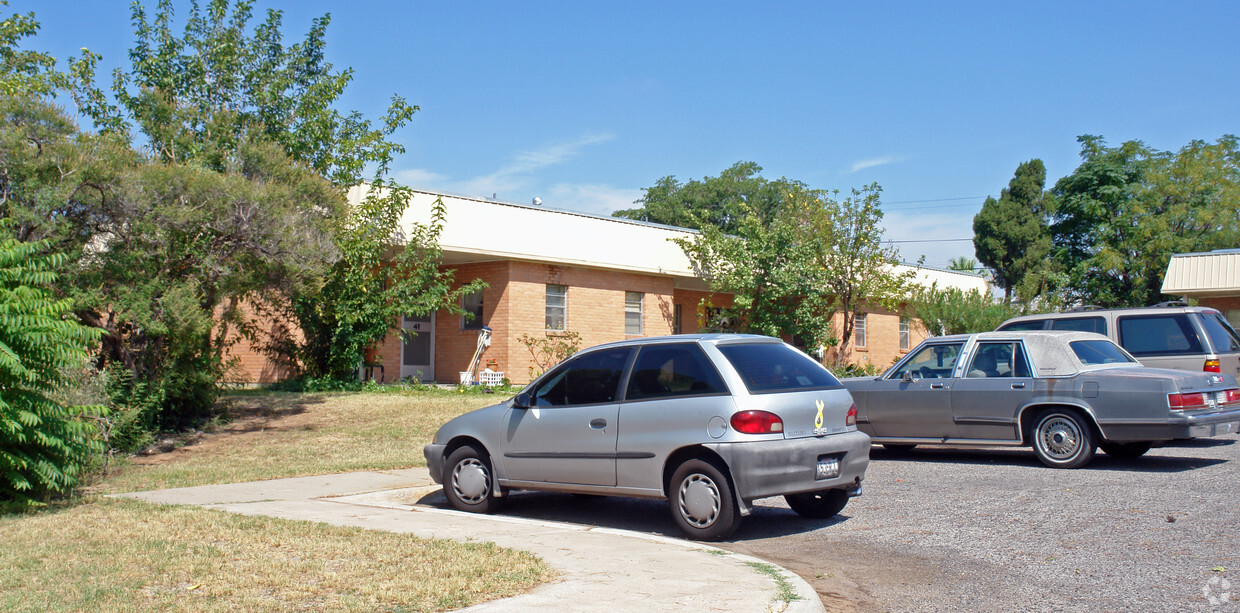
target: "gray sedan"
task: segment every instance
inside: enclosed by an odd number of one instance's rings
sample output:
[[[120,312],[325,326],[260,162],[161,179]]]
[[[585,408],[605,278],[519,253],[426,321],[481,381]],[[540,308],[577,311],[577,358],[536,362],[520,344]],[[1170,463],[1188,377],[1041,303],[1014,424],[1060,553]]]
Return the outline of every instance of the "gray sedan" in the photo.
[[[990,332],[929,338],[880,377],[844,379],[858,406],[858,427],[888,448],[906,450],[922,444],[1032,446],[1039,460],[1050,467],[1075,468],[1089,463],[1098,447],[1114,457],[1131,458],[1144,454],[1152,446],[1169,441],[1235,433],[1240,427],[1240,392],[1235,376],[1143,367],[1130,355],[1103,335],[1079,332]]]
[[[492,513],[510,490],[521,489],[668,499],[672,518],[685,533],[694,539],[717,540],[731,535],[755,499],[783,494],[792,509],[804,516],[822,518],[840,513],[850,497],[858,495],[869,457],[870,439],[856,428],[856,410],[849,395],[834,376],[811,358],[777,339],[748,335],[682,335],[611,343],[583,351],[538,378],[513,399],[460,416],[443,425],[424,451],[432,478],[443,484],[445,496],[457,510]]]

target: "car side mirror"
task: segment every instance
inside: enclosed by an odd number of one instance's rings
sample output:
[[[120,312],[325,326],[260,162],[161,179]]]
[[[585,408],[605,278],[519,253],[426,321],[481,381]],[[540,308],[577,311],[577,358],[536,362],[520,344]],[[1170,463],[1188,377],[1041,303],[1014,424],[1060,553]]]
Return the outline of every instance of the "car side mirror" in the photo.
[[[901,379],[904,382],[913,382],[913,376],[912,371],[908,370],[902,372]]]
[[[533,399],[530,394],[526,392],[523,392],[514,397],[512,406],[515,408],[526,409],[531,407]]]

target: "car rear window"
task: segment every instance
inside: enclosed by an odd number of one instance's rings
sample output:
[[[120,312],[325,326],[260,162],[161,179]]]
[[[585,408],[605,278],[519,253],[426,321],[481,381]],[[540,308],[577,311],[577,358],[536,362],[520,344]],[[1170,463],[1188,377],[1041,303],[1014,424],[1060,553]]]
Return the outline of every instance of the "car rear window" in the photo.
[[[1094,365],[1124,363],[1136,363],[1113,343],[1106,340],[1085,340],[1068,343],[1071,348],[1083,365]]]
[[[749,392],[753,394],[812,390],[839,387],[841,383],[822,366],[804,354],[784,344],[768,343],[718,345],[719,350],[741,377]]]
[[[1227,320],[1218,313],[1205,312],[1201,319],[1202,326],[1212,346],[1215,353],[1226,353],[1240,351],[1240,338]]]
[[[1128,316],[1118,318],[1118,326],[1121,345],[1134,356],[1177,355],[1199,354],[1203,353],[1202,345],[1187,315],[1181,313],[1176,314]]]

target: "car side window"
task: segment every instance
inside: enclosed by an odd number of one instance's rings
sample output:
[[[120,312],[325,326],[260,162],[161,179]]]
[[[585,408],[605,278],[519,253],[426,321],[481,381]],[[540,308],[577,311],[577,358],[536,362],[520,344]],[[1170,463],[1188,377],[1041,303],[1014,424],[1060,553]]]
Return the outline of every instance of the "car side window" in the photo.
[[[1043,330],[1045,325],[1045,320],[1040,319],[1036,320],[1030,320],[1014,322],[999,327],[998,330],[1005,331],[1024,331]]]
[[[1084,317],[1051,319],[1051,329],[1056,330],[1075,331],[1090,332],[1107,335],[1107,323],[1104,317]]]
[[[705,395],[726,393],[727,389],[716,369],[698,346],[690,342],[668,345],[654,345],[642,347],[636,359],[625,395],[625,400],[634,400],[693,395]]]
[[[1117,322],[1120,344],[1134,356],[1193,354],[1204,352],[1201,343],[1187,316],[1183,314],[1167,314],[1165,315],[1145,315],[1119,317]]]
[[[906,372],[912,379],[941,378],[950,378],[961,349],[964,343],[954,343],[952,344],[937,344],[927,345],[913,355],[890,374],[889,379],[903,379]]]
[[[997,378],[1030,377],[1030,367],[1019,342],[986,342],[979,343],[972,362],[966,373],[966,378]]]
[[[608,403],[616,400],[622,374],[632,350],[630,347],[592,352],[563,364],[542,383],[534,393],[535,407],[551,407]]]

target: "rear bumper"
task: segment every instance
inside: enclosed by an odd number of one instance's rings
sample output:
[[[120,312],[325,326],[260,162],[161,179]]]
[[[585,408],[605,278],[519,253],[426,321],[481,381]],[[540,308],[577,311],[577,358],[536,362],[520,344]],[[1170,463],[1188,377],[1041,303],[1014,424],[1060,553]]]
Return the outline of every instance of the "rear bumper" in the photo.
[[[868,465],[871,442],[869,436],[859,431],[838,434],[774,441],[743,443],[723,443],[707,445],[728,464],[739,498],[746,503],[764,497],[843,488],[859,493],[861,480]],[[833,478],[815,479],[815,469],[819,458],[825,456],[839,457],[839,475]]]
[[[1176,415],[1165,421],[1138,422],[1118,420],[1109,423],[1100,420],[1099,424],[1107,440],[1119,442],[1130,441],[1155,441],[1212,437],[1240,432],[1240,407],[1230,407],[1224,410]]]

